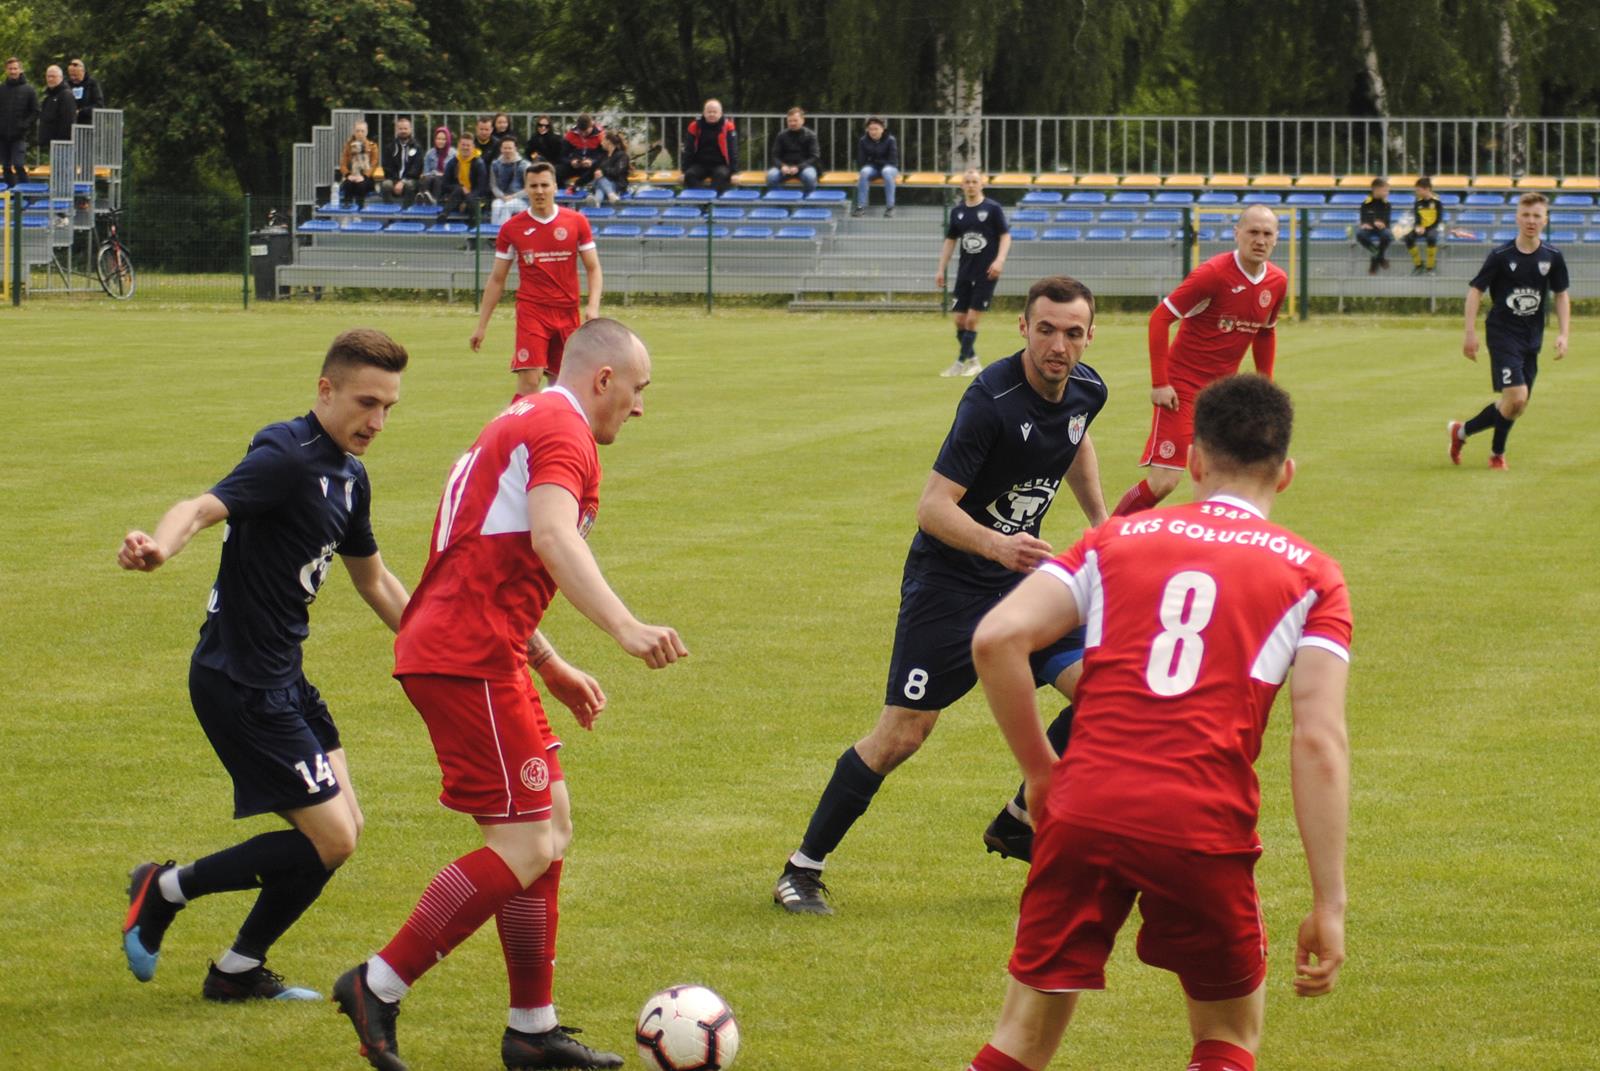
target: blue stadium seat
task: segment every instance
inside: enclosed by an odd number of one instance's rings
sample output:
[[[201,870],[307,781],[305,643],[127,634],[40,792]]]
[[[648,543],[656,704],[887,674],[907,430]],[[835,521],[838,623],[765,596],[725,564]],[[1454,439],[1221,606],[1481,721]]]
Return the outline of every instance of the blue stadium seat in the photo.
[[[437,216],[438,208],[435,204],[414,204],[403,209],[401,215],[405,218],[431,219]]]
[[[1326,203],[1325,196],[1321,193],[1305,191],[1291,192],[1287,197],[1286,204],[1300,206],[1319,206]]]
[[[711,211],[713,219],[722,220],[742,220],[745,216],[745,210],[740,207],[729,205],[717,204],[712,207]]]
[[[329,202],[319,206],[315,210],[318,215],[354,215],[357,210],[353,204],[341,204]]]
[[[49,194],[49,187],[48,183],[28,181],[16,184],[15,190],[25,195],[32,194]]]
[[[655,220],[660,211],[654,207],[642,205],[628,205],[616,211],[616,219],[621,220]],[[697,210],[689,209],[689,211],[694,212],[698,215]]]
[[[75,183],[73,189],[76,196],[85,196],[93,193],[93,183]]]
[[[1517,225],[1517,214],[1515,210],[1499,213],[1499,221],[1505,225],[1513,227]]]
[[[790,217],[796,221],[824,222],[832,218],[831,212],[827,209],[815,207],[801,207],[793,210]]]
[[[583,191],[569,191],[565,189],[561,189],[556,192],[555,199],[558,205],[569,205],[581,203],[587,199],[588,194]]]
[[[752,221],[783,221],[789,219],[789,212],[783,208],[764,206],[759,206],[749,210],[747,218]]]
[[[340,231],[348,233],[372,233],[381,231],[384,225],[380,220],[352,218],[344,221],[340,227]]]
[[[1016,209],[1009,217],[1012,221],[1024,223],[1037,223],[1048,222],[1050,216],[1049,212],[1041,209]]]
[[[793,203],[802,201],[804,197],[802,190],[791,188],[768,189],[762,196],[762,201],[769,203]]]
[[[778,229],[776,233],[776,239],[792,239],[811,240],[815,238],[816,234],[815,228],[802,226],[786,226]]]
[[[491,239],[497,237],[499,231],[502,225],[498,223],[486,222],[480,222],[477,228],[476,232],[479,236]]]
[[[1441,205],[1448,206],[1458,205],[1462,203],[1462,199],[1460,195],[1454,193],[1444,192],[1435,192],[1435,198],[1441,202]]]
[[[451,222],[436,223],[428,227],[427,233],[439,235],[466,235],[469,231],[467,224],[460,222],[449,221]]]
[[[683,202],[699,202],[714,201],[718,195],[714,189],[703,187],[682,189],[677,195],[676,200]]]
[[[1342,191],[1331,194],[1328,201],[1329,205],[1341,205],[1346,206],[1363,204],[1366,199],[1367,194],[1350,191]]]
[[[1261,204],[1276,205],[1281,204],[1283,199],[1281,194],[1273,192],[1257,190],[1251,190],[1242,195],[1239,204]]]
[[[1105,204],[1108,198],[1106,194],[1100,191],[1074,190],[1066,197],[1066,203],[1073,204]]]
[[[1023,226],[1021,227],[1013,227],[1010,231],[1013,241],[1030,241],[1035,239],[1036,235],[1035,228]]]
[[[704,213],[702,209],[687,205],[672,205],[661,211],[662,220],[698,220],[704,218]]]
[[[1169,224],[1181,222],[1183,215],[1182,209],[1172,208],[1159,208],[1147,210],[1144,214],[1143,218],[1146,223],[1162,223]]]
[[[1162,227],[1140,227],[1132,229],[1129,235],[1130,239],[1136,241],[1167,241],[1172,239],[1174,233],[1170,228]]]
[[[1399,207],[1410,207],[1415,201],[1415,195],[1410,189],[1404,190],[1391,190],[1390,194],[1388,198],[1392,205]]]
[[[728,188],[718,199],[723,202],[741,202],[760,201],[761,191],[755,188],[743,187]]]
[[[674,199],[673,190],[661,187],[644,187],[631,190],[626,199],[630,201],[641,202],[655,202],[670,201]]]
[[[1092,210],[1084,209],[1064,209],[1054,213],[1054,220],[1061,223],[1084,222],[1090,222],[1094,220],[1095,214]]]
[[[1314,226],[1310,229],[1308,236],[1309,240],[1314,242],[1331,241],[1343,241],[1347,242],[1351,240],[1348,230],[1342,227]]]
[[[683,227],[674,225],[662,224],[657,224],[646,229],[643,234],[644,238],[654,239],[681,238],[685,232]]]
[[[1515,240],[1516,236],[1516,232],[1512,230],[1503,230],[1495,230],[1490,236],[1490,240],[1498,244],[1503,244]]]
[[[1497,207],[1506,205],[1506,196],[1500,193],[1474,192],[1467,195],[1465,203],[1469,206],[1493,206]]]
[[[1064,199],[1064,194],[1058,191],[1030,191],[1022,197],[1020,204],[1025,206],[1040,205],[1060,205]]]
[[[1550,231],[1546,239],[1552,245],[1569,245],[1578,242],[1578,235],[1576,231],[1570,230]]]
[[[1214,191],[1206,191],[1199,195],[1196,202],[1201,205],[1233,205],[1238,203],[1238,196],[1230,192]]]
[[[1590,208],[1594,206],[1594,199],[1591,195],[1583,194],[1563,193],[1555,196],[1552,203],[1554,207],[1577,207]]]
[[[1053,227],[1044,229],[1039,238],[1048,241],[1078,241],[1082,235],[1080,229],[1075,227]]]
[[[50,227],[50,222],[48,217],[43,215],[25,215],[22,224],[24,229],[31,229],[46,228]]]
[[[1558,210],[1549,212],[1549,223],[1553,225],[1581,225],[1588,221],[1588,213],[1568,210]]]
[[[385,233],[408,234],[420,234],[426,231],[427,225],[419,220],[396,220],[386,224]]]
[[[742,225],[733,229],[731,237],[738,239],[770,239],[773,234],[773,229],[765,226]]]
[[[1497,219],[1497,213],[1484,210],[1464,210],[1456,215],[1454,222],[1464,225],[1493,225]]]
[[[9,187],[8,184],[3,181],[0,181],[0,193],[7,191]]]
[[[584,216],[591,220],[608,220],[618,215],[618,210],[608,206],[585,206],[579,210]]]
[[[1192,192],[1184,191],[1161,191],[1154,196],[1154,203],[1162,205],[1189,205],[1194,203],[1196,197]]]
[[[1210,242],[1218,238],[1218,234],[1215,228],[1204,227],[1202,228],[1197,228],[1195,232],[1195,237],[1198,242]],[[1222,237],[1226,238],[1228,236],[1225,232]]]
[[[1113,193],[1109,199],[1111,204],[1123,205],[1138,204],[1142,205],[1151,203],[1151,194],[1144,191],[1130,191],[1122,190]]]
[[[312,218],[298,225],[297,230],[302,233],[334,232],[338,230],[338,224],[334,219],[318,218]]]
[[[1131,209],[1107,209],[1101,211],[1097,217],[1097,221],[1107,223],[1131,223],[1137,220],[1139,213]]]
[[[375,216],[398,216],[402,211],[402,206],[396,203],[374,202],[359,211],[362,215]]]
[[[707,225],[702,224],[689,229],[687,236],[691,238],[707,238]],[[723,226],[712,226],[710,230],[710,237],[718,239],[728,237],[729,229]]]
[[[1127,229],[1120,227],[1090,227],[1084,234],[1085,240],[1094,241],[1124,241],[1127,237]]]
[[[1359,222],[1360,216],[1359,210],[1347,208],[1330,208],[1314,216],[1314,221],[1326,224],[1354,224]]]
[[[635,238],[640,237],[642,228],[638,224],[620,223],[610,223],[601,228],[599,233],[601,237],[612,238]]]
[[[1583,241],[1586,243],[1600,243],[1600,230],[1588,230],[1583,233]]]
[[[834,188],[819,188],[804,196],[804,200],[809,203],[818,203],[841,204],[848,200],[849,194],[846,190]]]

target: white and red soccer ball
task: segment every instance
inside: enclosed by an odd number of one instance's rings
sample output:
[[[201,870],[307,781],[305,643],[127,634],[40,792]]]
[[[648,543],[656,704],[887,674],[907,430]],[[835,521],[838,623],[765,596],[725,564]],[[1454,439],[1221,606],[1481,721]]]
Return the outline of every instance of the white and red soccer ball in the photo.
[[[641,1011],[636,1028],[636,1040],[639,1054],[646,1066],[661,1071],[723,1071],[731,1066],[739,1046],[739,1029],[731,1009],[717,993],[704,986],[682,985],[662,990],[649,998]]]

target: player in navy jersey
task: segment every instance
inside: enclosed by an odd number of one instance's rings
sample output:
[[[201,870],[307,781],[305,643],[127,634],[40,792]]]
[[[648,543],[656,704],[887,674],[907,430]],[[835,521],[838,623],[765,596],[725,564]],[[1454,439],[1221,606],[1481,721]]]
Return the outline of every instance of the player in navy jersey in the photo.
[[[974,352],[977,329],[983,313],[987,311],[1010,250],[1011,238],[1005,214],[997,202],[984,196],[982,175],[975,169],[968,169],[962,179],[963,201],[952,209],[935,279],[936,286],[943,289],[950,260],[959,246],[960,253],[952,307],[959,350],[956,361],[940,374],[946,377],[975,376],[983,366]]]
[[[1039,535],[1042,520],[1064,481],[1092,526],[1107,518],[1089,426],[1106,402],[1107,389],[1096,373],[1080,362],[1093,337],[1093,296],[1078,281],[1058,275],[1042,279],[1031,287],[1020,323],[1026,348],[990,366],[967,388],[917,506],[918,528],[905,563],[900,607],[883,710],[874,729],[840,756],[797,850],[787,862],[774,890],[774,900],[791,913],[832,914],[820,876],[826,859],[865,810],[886,775],[916,752],[933,729],[940,712],[969,692],[976,682],[970,642],[978,620],[1053,550]],[[1082,653],[1081,633],[1040,651],[1033,664],[1038,683],[1051,683],[1070,696]],[[1070,705],[1049,729],[1057,748],[1063,747],[1071,716]]]
[[[1561,252],[1540,239],[1548,218],[1546,196],[1532,192],[1522,195],[1517,213],[1518,235],[1514,241],[1492,250],[1467,289],[1463,354],[1475,362],[1479,346],[1475,322],[1483,294],[1490,296],[1486,332],[1492,372],[1492,387],[1500,396],[1470,420],[1448,422],[1450,462],[1458,465],[1466,437],[1493,428],[1489,468],[1506,470],[1505,451],[1511,426],[1525,410],[1537,371],[1537,360],[1543,337],[1546,295],[1554,292],[1558,326],[1554,355],[1558,361],[1567,353],[1571,309],[1568,271]]]
[[[317,999],[316,992],[286,985],[264,965],[270,947],[316,899],[334,871],[353,853],[363,822],[334,721],[302,669],[302,645],[308,634],[308,611],[338,554],[359,593],[390,629],[398,629],[408,592],[382,562],[370,525],[371,490],[361,457],[397,403],[406,350],[382,332],[358,328],[335,337],[323,363],[311,412],[259,430],[237,467],[207,492],[172,506],[152,533],[130,531],[117,556],[122,568],[150,573],[179,552],[202,530],[226,521],[218,571],[189,670],[190,699],[201,726],[233,781],[235,818],[274,812],[291,824],[180,866],[146,861],[132,871],[122,942],[130,969],[141,982],[153,979],[165,932],[179,909],[196,897],[222,892],[261,889],[230,948],[210,967],[201,995],[214,1001]]]

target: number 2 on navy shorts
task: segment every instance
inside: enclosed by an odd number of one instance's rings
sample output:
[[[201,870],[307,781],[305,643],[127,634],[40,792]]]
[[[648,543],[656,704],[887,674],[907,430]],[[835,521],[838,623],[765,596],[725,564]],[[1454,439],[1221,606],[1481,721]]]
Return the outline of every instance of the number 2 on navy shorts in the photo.
[[[1537,372],[1536,357],[1519,348],[1505,347],[1497,349],[1492,344],[1490,349],[1493,390],[1498,391],[1509,387],[1526,385],[1531,388]]]

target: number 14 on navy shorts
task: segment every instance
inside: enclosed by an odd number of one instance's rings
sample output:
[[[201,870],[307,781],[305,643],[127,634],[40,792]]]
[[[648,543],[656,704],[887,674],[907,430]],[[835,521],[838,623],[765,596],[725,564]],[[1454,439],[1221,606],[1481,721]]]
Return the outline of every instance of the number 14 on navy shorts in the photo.
[[[978,681],[971,653],[972,638],[982,617],[1008,593],[968,593],[933,587],[911,576],[903,578],[900,607],[884,703],[914,710],[936,711],[945,709],[968,693]],[[1038,684],[1053,683],[1062,671],[1083,658],[1084,633],[1081,627],[1036,653],[1030,660]]]

